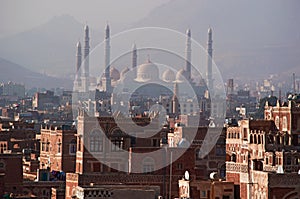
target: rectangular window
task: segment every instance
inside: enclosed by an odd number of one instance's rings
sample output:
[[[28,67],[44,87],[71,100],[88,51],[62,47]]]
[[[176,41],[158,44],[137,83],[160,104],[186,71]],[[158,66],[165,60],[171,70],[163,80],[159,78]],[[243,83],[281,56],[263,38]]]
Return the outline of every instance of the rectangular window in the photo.
[[[90,141],[90,151],[93,152],[99,152],[103,151],[103,140],[99,138],[101,137],[93,137]]]
[[[146,164],[148,165],[143,165],[143,171],[144,173],[148,173],[154,171],[154,165]]]
[[[159,147],[160,145],[160,139],[152,139],[152,146],[155,147]]]
[[[177,169],[180,170],[184,169],[183,168],[183,164],[182,163],[178,163],[177,165]]]
[[[202,190],[201,193],[200,197],[202,198],[206,198],[207,197],[206,190]]]

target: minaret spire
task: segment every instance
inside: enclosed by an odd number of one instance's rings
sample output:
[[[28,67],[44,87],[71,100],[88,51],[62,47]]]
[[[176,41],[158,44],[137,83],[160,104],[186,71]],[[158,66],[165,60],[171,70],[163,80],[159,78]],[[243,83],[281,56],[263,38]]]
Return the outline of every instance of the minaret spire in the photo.
[[[207,50],[207,55],[208,53],[207,62],[207,74],[206,72],[207,80],[207,86],[210,92],[212,92],[213,87],[212,70],[212,59],[213,55],[212,42],[213,42],[212,37],[212,29],[210,28],[208,29],[208,33]],[[212,95],[212,93],[209,94]]]
[[[185,51],[186,61],[185,69],[187,77],[186,77],[189,81],[191,78],[191,30],[189,29],[187,29],[186,34],[186,47]]]
[[[81,45],[80,41],[78,41],[76,47],[77,45],[76,56],[76,73],[79,77],[80,75],[80,68],[82,60],[82,56]]]
[[[78,91],[81,85],[81,68],[82,58],[81,45],[80,41],[78,41],[76,47],[77,47],[76,52],[76,61],[75,82],[75,91]]]
[[[174,84],[173,94],[172,101],[172,114],[174,114],[174,116],[178,116],[179,114],[179,108],[178,93],[178,85],[176,81]]]
[[[82,76],[83,78],[83,91],[86,92],[89,90],[89,48],[90,50],[89,41],[89,29],[88,25],[85,25],[84,30],[84,64]]]
[[[132,49],[132,68],[134,71],[135,77],[134,78],[138,77],[137,76],[137,72],[136,70],[137,64],[137,52],[136,45],[134,42]]]
[[[109,92],[111,92],[111,85],[110,68],[110,28],[108,22],[105,28],[105,64],[105,68],[104,85],[104,91]]]

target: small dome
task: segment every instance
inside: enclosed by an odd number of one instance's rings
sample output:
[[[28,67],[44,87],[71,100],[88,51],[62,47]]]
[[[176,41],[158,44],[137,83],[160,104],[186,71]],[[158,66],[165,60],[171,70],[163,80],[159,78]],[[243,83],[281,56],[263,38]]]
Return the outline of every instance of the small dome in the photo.
[[[125,68],[121,71],[121,78],[124,78],[126,73],[131,70],[127,67]]]
[[[111,66],[110,72],[110,76],[113,81],[116,81],[120,79],[120,73],[116,68],[112,67]]]
[[[143,64],[138,66],[137,72],[137,76],[136,81],[141,82],[145,82],[153,80],[158,80],[159,75],[159,71],[158,66],[154,64],[149,60],[147,62]]]
[[[183,69],[182,69],[178,71],[176,75],[176,81],[183,82],[181,81],[185,81],[185,75],[186,71]]]
[[[171,82],[175,81],[175,74],[172,70],[168,69],[165,71],[164,72],[162,76],[163,81],[167,82]]]

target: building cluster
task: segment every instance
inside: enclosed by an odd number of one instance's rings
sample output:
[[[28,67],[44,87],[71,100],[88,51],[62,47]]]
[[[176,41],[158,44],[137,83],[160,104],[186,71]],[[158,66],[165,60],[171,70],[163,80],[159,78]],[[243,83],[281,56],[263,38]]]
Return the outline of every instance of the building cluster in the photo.
[[[57,95],[52,91],[38,92],[32,97],[26,97],[19,89],[22,85],[10,84],[3,87],[1,96],[16,96],[1,101],[0,134],[0,195],[4,198],[112,198],[140,198],[153,199],[182,198],[219,199],[252,198],[291,199],[300,197],[300,95],[293,93],[284,100],[279,99],[276,104],[264,103],[264,119],[249,117],[257,111],[257,101],[249,91],[241,90],[236,91],[232,79],[227,82],[227,109],[222,99],[211,100],[213,93],[207,94],[214,86],[212,66],[212,29],[208,29],[207,62],[207,77],[197,82],[193,78],[191,62],[191,30],[186,31],[186,62],[184,68],[176,73],[169,69],[163,71],[149,59],[141,65],[137,65],[137,49],[135,44],[132,50],[132,66],[120,71],[110,65],[110,29],[108,24],[105,29],[105,73],[96,80],[89,75],[89,27],[85,26],[84,35],[83,58],[80,41],[77,45],[76,62],[76,75],[73,92],[65,91]],[[224,111],[228,117],[220,126],[217,121]],[[113,92],[119,83],[125,86],[118,92]],[[131,91],[126,85],[135,85],[139,88]],[[192,89],[194,95],[189,95],[187,85]],[[163,108],[165,112],[164,118],[159,117]],[[157,82],[162,84],[151,84]]]

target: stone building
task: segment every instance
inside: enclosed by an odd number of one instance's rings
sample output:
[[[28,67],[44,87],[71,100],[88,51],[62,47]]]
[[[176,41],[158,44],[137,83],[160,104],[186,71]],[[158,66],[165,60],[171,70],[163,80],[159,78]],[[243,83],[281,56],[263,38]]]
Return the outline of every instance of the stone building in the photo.
[[[241,198],[293,198],[288,196],[293,192],[294,193],[299,194],[299,182],[300,178],[297,176],[300,168],[299,161],[300,154],[298,145],[288,145],[287,141],[285,145],[280,141],[282,133],[276,126],[274,121],[270,120],[240,120],[238,126],[228,126],[226,136],[226,151],[227,155],[226,160],[226,177],[227,181],[235,182],[235,195]],[[294,180],[294,184],[290,182]]]

